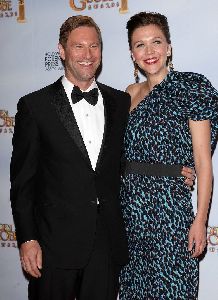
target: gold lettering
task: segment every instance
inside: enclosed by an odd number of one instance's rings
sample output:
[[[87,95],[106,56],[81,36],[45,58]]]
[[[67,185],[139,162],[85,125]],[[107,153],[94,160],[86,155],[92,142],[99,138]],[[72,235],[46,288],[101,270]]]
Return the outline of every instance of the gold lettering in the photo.
[[[7,1],[3,0],[5,1],[0,1],[0,10],[3,11],[11,11],[12,9],[11,5],[11,1]]]
[[[0,110],[0,127],[13,127],[15,124],[15,118],[13,117],[9,117],[8,112],[9,111]]]
[[[215,235],[210,235],[207,240],[208,240],[208,243],[213,246],[218,246],[218,237]]]
[[[6,117],[5,119],[5,123],[6,127],[10,127],[14,126],[14,118],[12,117]]]
[[[121,13],[127,13],[128,11],[128,0],[121,0],[121,5],[119,11]]]
[[[8,111],[0,110],[0,127],[4,127],[6,124],[5,125],[5,120],[8,116]]]
[[[23,0],[19,0],[19,7],[18,11],[19,9],[19,13],[17,19],[17,20],[19,23],[23,23],[26,22],[25,15],[25,1]]]
[[[213,234],[217,236],[218,238],[218,227],[213,227]]]
[[[83,5],[81,7],[77,7],[75,4],[75,0],[70,0],[70,6],[73,10],[77,11],[81,11],[85,9],[86,7],[86,3],[87,1],[86,0],[82,1],[78,1]]]
[[[207,238],[208,244],[214,246],[218,246],[218,227],[212,227],[208,226],[207,231]]]
[[[3,227],[2,227],[4,231],[12,231],[12,225],[10,224],[3,224]]]
[[[5,241],[3,242],[10,241],[16,241],[16,235],[15,231],[12,230],[12,225],[6,224],[1,224],[0,229],[0,241]]]
[[[9,238],[9,233],[6,231],[1,231],[0,234],[0,240],[3,241],[7,241]]]

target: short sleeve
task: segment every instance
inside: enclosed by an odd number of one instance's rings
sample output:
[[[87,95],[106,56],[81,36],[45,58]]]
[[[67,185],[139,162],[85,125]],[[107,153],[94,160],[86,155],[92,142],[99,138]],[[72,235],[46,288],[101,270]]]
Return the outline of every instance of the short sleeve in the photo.
[[[210,120],[211,124],[211,139],[212,151],[214,151],[217,142],[218,134],[218,92],[212,85],[208,79],[202,75],[197,75],[190,86],[188,104],[189,102],[188,114],[188,118],[195,121]]]

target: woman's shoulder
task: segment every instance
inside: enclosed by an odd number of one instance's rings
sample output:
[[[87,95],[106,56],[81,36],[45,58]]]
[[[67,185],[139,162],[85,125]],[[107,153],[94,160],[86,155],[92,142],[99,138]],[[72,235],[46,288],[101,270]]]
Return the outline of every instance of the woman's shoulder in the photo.
[[[180,83],[190,87],[195,88],[202,84],[210,84],[210,82],[203,74],[192,72],[182,72],[174,71],[175,77]]]
[[[144,83],[142,82],[140,83],[135,83],[131,84],[126,88],[126,92],[129,93],[132,98],[134,98],[140,91]]]
[[[193,120],[198,120],[211,119],[213,115],[217,117],[218,97],[218,93],[216,89],[212,85],[210,81],[203,75],[198,73],[190,72],[176,72],[177,80],[179,88],[178,89],[179,93],[183,96],[179,98],[182,102],[188,113],[189,118]]]

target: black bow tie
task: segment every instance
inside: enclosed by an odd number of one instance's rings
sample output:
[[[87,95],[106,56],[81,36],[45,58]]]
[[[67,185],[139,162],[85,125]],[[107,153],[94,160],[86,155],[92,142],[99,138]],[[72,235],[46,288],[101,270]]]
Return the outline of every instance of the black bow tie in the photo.
[[[73,90],[72,91],[71,96],[73,104],[77,103],[78,102],[84,98],[89,104],[93,105],[93,106],[97,104],[98,98],[98,89],[96,88],[93,89],[88,92],[83,92],[78,88],[80,87],[74,86]]]

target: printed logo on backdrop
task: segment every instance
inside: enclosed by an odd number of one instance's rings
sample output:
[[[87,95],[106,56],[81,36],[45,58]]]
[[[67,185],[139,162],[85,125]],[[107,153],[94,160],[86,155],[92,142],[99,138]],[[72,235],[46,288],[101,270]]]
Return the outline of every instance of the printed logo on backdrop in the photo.
[[[14,229],[13,231],[13,225],[9,224],[0,224],[0,247],[4,248],[9,247],[17,248],[16,234]]]
[[[14,1],[10,0],[0,0],[0,18],[11,18],[16,17],[17,22],[20,23],[24,23],[26,22],[25,15],[25,1],[23,0],[18,0]]]
[[[0,134],[3,133],[12,133],[13,135],[15,122],[15,117],[9,116],[9,115],[8,111],[4,110],[1,110],[0,108]]]
[[[208,226],[207,231],[207,236],[208,250],[209,252],[218,254],[218,226],[213,226],[215,227]]]
[[[59,55],[59,52],[55,51],[51,52],[46,52],[45,55],[45,60],[44,58],[45,65],[45,69],[46,71],[59,70],[63,70],[64,68],[62,64],[61,59]]]
[[[71,8],[75,11],[91,10],[100,9],[119,8],[119,12],[122,13],[127,13],[128,11],[128,0],[85,0],[70,0],[69,3]]]

